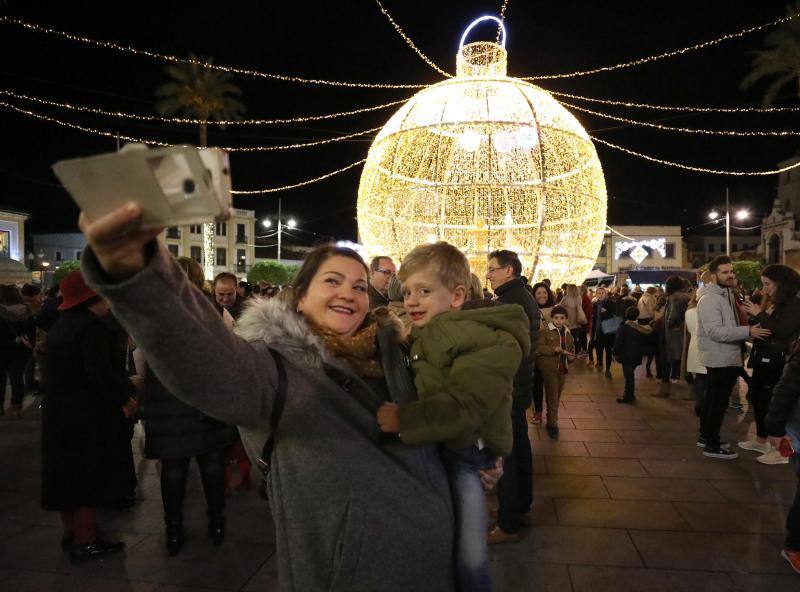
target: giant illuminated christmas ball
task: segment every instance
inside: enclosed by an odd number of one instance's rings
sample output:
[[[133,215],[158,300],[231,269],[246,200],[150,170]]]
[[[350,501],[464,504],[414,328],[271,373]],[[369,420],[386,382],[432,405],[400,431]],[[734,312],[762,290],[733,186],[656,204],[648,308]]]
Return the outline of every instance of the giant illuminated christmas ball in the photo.
[[[462,249],[479,277],[485,273],[488,253],[496,249],[509,249],[518,252],[525,271],[535,281],[549,277],[555,285],[583,282],[598,256],[606,224],[607,198],[603,172],[593,144],[581,124],[545,90],[506,74],[505,33],[500,43],[476,42],[463,45],[467,35],[478,19],[463,33],[458,55],[456,76],[419,91],[392,116],[373,142],[360,181],[358,196],[358,217],[360,241],[370,255],[387,255],[399,261],[414,247],[424,242],[446,241]]]

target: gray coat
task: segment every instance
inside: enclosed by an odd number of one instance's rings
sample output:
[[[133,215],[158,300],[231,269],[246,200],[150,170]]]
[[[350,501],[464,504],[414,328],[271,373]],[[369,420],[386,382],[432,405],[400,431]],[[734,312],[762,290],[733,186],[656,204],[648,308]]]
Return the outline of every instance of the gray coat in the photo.
[[[91,249],[85,249],[81,262],[88,284],[109,299],[118,318],[147,355],[148,362],[167,388],[180,399],[222,422],[239,425],[247,450],[260,452],[268,429],[278,384],[275,351],[283,356],[288,386],[286,402],[276,434],[268,489],[275,526],[280,588],[285,591],[453,591],[453,517],[447,480],[435,447],[403,445],[398,439],[381,437],[374,411],[388,397],[399,403],[409,399],[413,394],[397,339],[387,339],[394,329],[382,327],[378,340],[387,379],[374,389],[341,363],[329,356],[320,340],[303,319],[278,299],[255,301],[241,317],[235,335],[226,329],[216,309],[201,292],[189,284],[182,270],[163,246],[154,250],[145,269],[126,281],[115,283],[103,273]]]
[[[698,302],[698,324],[697,335],[699,360],[701,365],[711,368],[742,366],[742,342],[748,339],[750,334],[750,326],[741,326],[732,306],[729,295],[729,289],[721,287],[715,283],[709,283],[703,287]]]

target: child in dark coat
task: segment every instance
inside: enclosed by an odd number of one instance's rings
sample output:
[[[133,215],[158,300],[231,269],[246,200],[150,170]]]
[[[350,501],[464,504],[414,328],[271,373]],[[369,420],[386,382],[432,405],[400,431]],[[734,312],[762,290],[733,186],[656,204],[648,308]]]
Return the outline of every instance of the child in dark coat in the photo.
[[[629,307],[625,312],[625,321],[619,328],[616,334],[613,352],[616,360],[622,365],[625,382],[625,388],[623,396],[617,399],[617,402],[631,404],[635,402],[635,385],[634,372],[636,367],[641,364],[647,341],[647,337],[653,332],[650,326],[638,324],[639,311],[637,307]]]

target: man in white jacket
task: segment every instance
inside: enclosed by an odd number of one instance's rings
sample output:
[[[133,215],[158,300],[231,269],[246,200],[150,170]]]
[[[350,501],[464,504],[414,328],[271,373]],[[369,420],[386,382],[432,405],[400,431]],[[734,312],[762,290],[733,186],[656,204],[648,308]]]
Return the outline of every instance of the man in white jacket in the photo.
[[[707,399],[702,412],[700,438],[697,443],[704,446],[703,456],[720,459],[737,459],[739,454],[729,450],[729,444],[720,442],[720,432],[731,391],[736,383],[742,363],[742,343],[750,338],[759,339],[769,336],[771,332],[758,326],[740,325],[733,294],[730,289],[736,286],[736,278],[731,259],[726,256],[718,256],[709,264],[712,280],[705,288],[698,302],[698,319],[697,338],[700,363],[708,369]]]

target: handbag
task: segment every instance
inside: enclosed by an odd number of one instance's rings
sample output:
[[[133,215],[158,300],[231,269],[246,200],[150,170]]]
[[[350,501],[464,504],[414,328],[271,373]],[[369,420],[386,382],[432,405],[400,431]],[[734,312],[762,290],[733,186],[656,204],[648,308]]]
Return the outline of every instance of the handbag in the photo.
[[[270,422],[270,432],[265,442],[260,456],[257,460],[257,465],[261,474],[260,482],[257,489],[259,496],[268,500],[267,480],[271,470],[271,457],[274,446],[274,436],[279,423],[285,405],[288,388],[286,373],[281,355],[273,350],[273,356],[276,366],[278,377],[278,385],[276,391],[276,396]]]
[[[601,332],[606,335],[616,333],[616,332],[621,324],[622,318],[618,316],[614,316],[607,319],[601,321]]]
[[[583,326],[587,324],[587,319],[584,311],[583,310],[582,306],[579,305],[577,308],[577,322],[579,326]]]
[[[753,368],[761,368],[775,370],[781,370],[785,362],[785,353],[778,345],[773,338],[768,338],[756,341],[748,360],[748,367]]]

